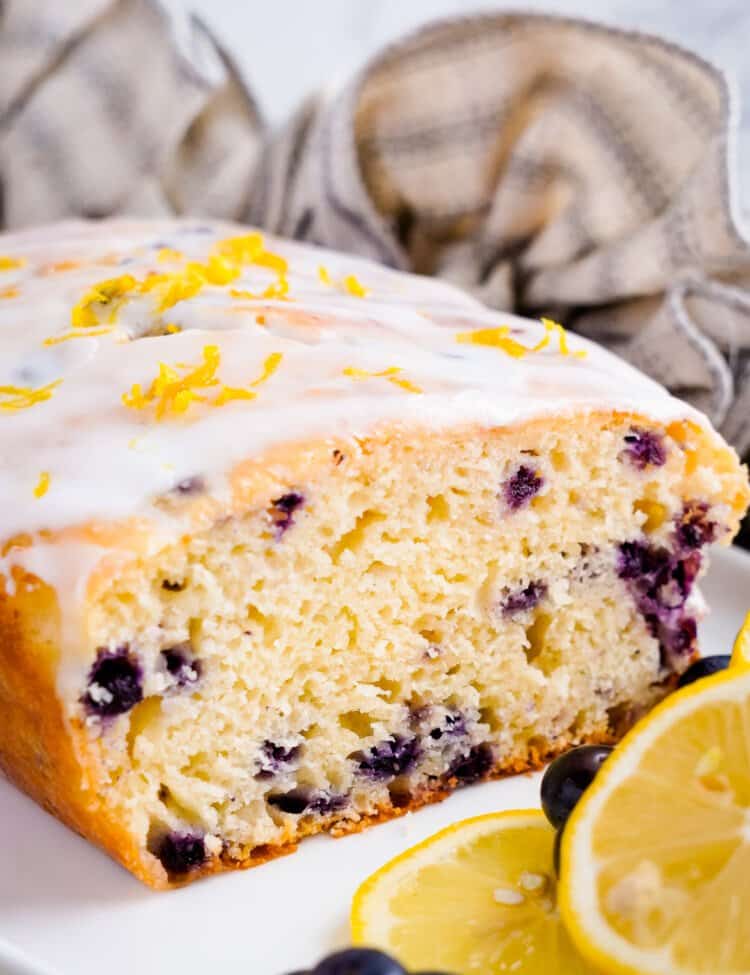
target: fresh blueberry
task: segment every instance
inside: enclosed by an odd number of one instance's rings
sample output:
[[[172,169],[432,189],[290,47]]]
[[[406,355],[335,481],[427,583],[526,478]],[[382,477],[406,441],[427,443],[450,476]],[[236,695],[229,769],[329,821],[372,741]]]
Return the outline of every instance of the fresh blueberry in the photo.
[[[309,810],[320,815],[327,815],[340,810],[347,805],[348,800],[346,795],[321,792],[314,795],[309,805]]]
[[[268,804],[287,814],[300,815],[306,811],[310,805],[311,801],[311,794],[297,788],[286,793],[271,795],[266,796]]]
[[[172,831],[164,835],[156,846],[155,854],[170,875],[182,875],[190,872],[202,866],[206,860],[206,851],[203,836],[197,833],[181,832]]]
[[[124,645],[113,651],[103,648],[98,649],[97,657],[88,675],[88,689],[81,700],[89,713],[103,717],[111,717],[126,713],[143,699],[142,669],[136,655],[131,653],[128,646]]]
[[[255,776],[258,780],[270,778],[294,766],[302,751],[302,745],[297,745],[289,747],[266,740],[262,745],[258,761],[259,769]]]
[[[680,555],[667,549],[636,540],[623,543],[618,548],[617,571],[620,578],[624,580],[652,635],[659,640],[663,663],[673,668],[676,662],[694,651],[696,642],[697,630],[695,619],[685,615],[684,607],[700,572],[702,557],[699,551],[690,549]]]
[[[527,504],[539,491],[544,483],[542,477],[530,467],[522,465],[506,482],[503,488],[503,492],[506,503],[511,510],[515,511]]]
[[[466,732],[466,716],[459,711],[455,711],[446,713],[443,718],[443,723],[441,727],[435,727],[429,731],[429,737],[436,741],[441,740],[444,736],[456,738],[463,736]]]
[[[501,602],[503,616],[512,616],[535,608],[547,593],[547,585],[540,581],[534,581],[524,588],[507,592]]]
[[[313,970],[312,975],[407,975],[406,970],[392,957],[380,951],[367,948],[349,948],[335,953],[322,960]]]
[[[272,501],[271,516],[274,524],[276,539],[280,539],[283,535],[294,523],[294,512],[299,508],[304,505],[305,499],[302,494],[295,492],[290,492]]]
[[[267,800],[268,804],[287,814],[298,815],[305,813],[316,813],[320,815],[326,815],[339,810],[347,803],[347,798],[342,795],[337,795],[324,792],[311,792],[298,788],[285,793],[268,795]]]
[[[704,502],[693,501],[686,504],[681,517],[677,519],[676,536],[679,543],[683,548],[692,549],[699,549],[716,540],[719,532],[719,525],[714,521],[708,518],[708,505]]]
[[[173,581],[168,579],[164,579],[161,584],[163,589],[170,592],[179,592],[184,590],[185,586],[184,582],[180,581]]]
[[[490,744],[483,743],[472,748],[467,755],[462,755],[453,763],[448,772],[448,777],[457,779],[463,784],[467,785],[475,782],[485,777],[493,767],[494,757]]]
[[[177,483],[173,489],[174,492],[180,495],[194,495],[205,491],[205,482],[203,478],[199,476],[192,476],[184,479]]]
[[[624,453],[633,466],[640,470],[644,470],[650,466],[663,466],[666,461],[667,452],[661,435],[641,428],[631,428],[630,432],[624,438],[626,445]]]
[[[177,686],[182,687],[196,684],[200,678],[202,670],[201,662],[192,656],[192,646],[189,640],[171,647],[162,650],[161,655],[168,673],[173,677]]]
[[[706,656],[694,662],[681,676],[679,680],[679,687],[685,687],[702,678],[707,677],[726,669],[729,665],[731,659],[729,655],[720,654],[718,655]]]
[[[358,751],[349,756],[352,760],[357,762],[361,772],[376,780],[384,780],[408,773],[415,766],[420,754],[419,740],[415,737],[407,738],[397,735],[372,747],[366,752]]]
[[[565,823],[585,790],[593,780],[602,764],[613,750],[610,746],[585,745],[573,749],[561,755],[552,762],[545,773],[541,786],[541,801],[543,810],[549,821],[556,829],[560,829]]]

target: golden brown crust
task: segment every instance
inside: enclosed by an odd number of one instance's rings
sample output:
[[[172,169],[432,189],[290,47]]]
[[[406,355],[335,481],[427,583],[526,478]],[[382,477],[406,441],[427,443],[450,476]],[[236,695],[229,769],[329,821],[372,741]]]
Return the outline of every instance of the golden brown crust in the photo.
[[[145,883],[154,887],[167,887],[165,872],[153,857],[145,857],[134,839],[117,818],[117,810],[108,805],[97,792],[98,770],[93,766],[80,729],[72,728],[65,719],[56,688],[57,659],[60,642],[60,615],[56,593],[37,579],[15,569],[13,575],[15,590],[13,597],[0,588],[0,728],[0,766],[8,778],[50,812],[80,834],[100,846]]]

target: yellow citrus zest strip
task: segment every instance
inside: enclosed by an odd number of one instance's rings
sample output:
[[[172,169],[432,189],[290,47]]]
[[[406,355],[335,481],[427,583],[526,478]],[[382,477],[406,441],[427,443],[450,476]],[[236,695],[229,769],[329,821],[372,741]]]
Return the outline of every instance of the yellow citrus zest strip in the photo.
[[[203,362],[197,366],[181,363],[174,367],[160,362],[158,374],[144,394],[141,384],[134,384],[129,393],[123,394],[122,401],[125,406],[134,409],[144,409],[154,405],[156,419],[161,420],[170,415],[180,415],[186,412],[193,402],[206,402],[207,398],[201,391],[221,385],[219,393],[210,403],[214,406],[222,406],[229,401],[238,399],[253,400],[258,394],[249,389],[227,386],[221,383],[216,373],[220,364],[220,351],[217,345],[205,345],[202,352]],[[261,376],[249,384],[255,387],[266,381],[277,369],[282,359],[281,353],[274,353],[266,359]],[[179,375],[178,369],[184,370],[184,375]]]
[[[165,327],[165,333],[170,335],[179,333],[182,329],[178,324],[172,323],[168,323]]]
[[[506,325],[496,327],[476,330],[456,334],[456,341],[460,343],[474,344],[499,348],[507,354],[515,358],[521,358],[530,352],[537,351],[546,346],[549,341],[549,336],[545,335],[535,347],[527,347],[510,337],[510,327]]]
[[[73,339],[96,337],[111,334],[114,330],[114,326],[106,326],[108,327],[94,328],[64,333],[58,336],[53,336],[45,339],[43,344],[46,346],[51,346]]]
[[[370,289],[364,286],[354,274],[349,274],[343,280],[343,286],[348,293],[355,297],[364,298],[370,294]]]
[[[354,367],[348,367],[343,370],[343,374],[354,379],[381,378],[385,378],[393,384],[407,391],[414,393],[423,393],[422,388],[404,378],[400,378],[399,374],[403,372],[403,368],[394,366],[375,372],[370,372]]]
[[[288,272],[288,262],[281,256],[265,249],[263,234],[256,232],[252,232],[249,234],[225,239],[217,243],[216,248],[217,253],[239,264],[253,264],[267,268],[282,276]]]
[[[242,273],[241,264],[254,264],[276,272],[277,279],[259,295],[239,289],[231,289],[232,297],[254,299],[289,300],[288,263],[283,257],[265,249],[263,236],[255,231],[249,234],[219,241],[205,262],[190,261],[178,271],[167,273],[152,272],[140,281],[128,274],[100,282],[92,287],[71,310],[71,322],[73,329],[94,328],[106,323],[114,324],[117,313],[124,302],[135,295],[156,293],[157,313],[161,314],[180,302],[193,297],[206,285],[223,286],[235,281]],[[179,261],[185,256],[173,248],[165,247],[158,251],[157,258],[160,262]],[[177,402],[183,403],[187,397],[181,397]],[[167,329],[171,335],[176,329]]]
[[[343,292],[346,292],[355,297],[362,298],[366,297],[371,293],[371,289],[365,287],[353,273],[346,276],[339,282],[335,281],[328,270],[324,265],[320,265],[318,269],[318,277],[323,284],[330,287],[334,287]]]
[[[40,475],[37,484],[34,489],[34,496],[38,499],[42,498],[47,493],[49,489],[51,477],[48,471],[43,471]]]
[[[409,392],[417,394],[423,393],[423,389],[405,378],[390,377],[389,380],[392,384],[397,386]]]
[[[58,386],[62,383],[61,379],[35,389],[30,387],[10,386],[0,386],[0,410],[7,411],[14,411],[29,408],[39,403],[50,399]]]
[[[129,292],[136,287],[137,281],[132,275],[126,274],[118,277],[102,281],[92,287],[71,310],[71,324],[73,328],[85,328],[96,327],[103,324],[100,314],[108,311],[107,323],[113,324],[117,312],[126,299]]]
[[[9,256],[0,255],[0,271],[6,271],[18,269],[22,267],[26,264],[26,260],[23,258],[16,258]]]
[[[184,257],[183,253],[178,250],[168,247],[164,247],[159,250],[157,254],[157,260],[161,263],[181,261]]]
[[[560,324],[545,318],[541,320],[545,330],[545,335],[534,346],[528,347],[517,341],[510,336],[511,330],[507,325],[470,331],[456,334],[456,341],[460,343],[497,347],[513,358],[522,358],[527,354],[539,352],[548,346],[552,335],[557,334],[559,343],[559,351],[561,355],[566,356],[571,355],[576,358],[585,358],[587,353],[584,349],[571,353],[568,345],[566,332]]]
[[[19,289],[14,287],[9,287],[4,289],[0,289],[0,299],[10,299],[18,297],[20,293]]]
[[[263,235],[257,232],[252,232],[248,234],[227,238],[218,242],[216,246],[216,251],[234,261],[243,264],[253,263],[264,251],[264,242]]]
[[[557,333],[559,344],[559,351],[561,355],[566,356],[571,355],[575,358],[582,359],[586,358],[587,352],[583,349],[573,352],[569,348],[567,338],[567,333],[563,326],[553,320],[545,317],[540,320],[549,334]]]

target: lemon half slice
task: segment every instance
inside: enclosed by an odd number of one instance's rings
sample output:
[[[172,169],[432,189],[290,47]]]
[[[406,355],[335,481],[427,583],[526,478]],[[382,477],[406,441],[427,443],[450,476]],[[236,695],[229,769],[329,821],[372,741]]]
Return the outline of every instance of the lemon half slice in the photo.
[[[560,901],[563,918],[576,946],[595,966],[606,972],[645,975],[737,975],[750,972],[750,670],[733,668],[697,682],[669,698],[628,734],[606,763],[568,820],[563,837]]]
[[[750,668],[750,611],[748,613],[734,643],[730,664],[731,668]]]
[[[440,832],[386,864],[360,887],[354,898],[351,919],[353,942],[391,952],[409,970],[444,970],[463,975],[586,975],[591,971],[574,950],[562,926],[556,904],[556,884],[552,858],[555,833],[539,810],[495,813],[460,822]]]

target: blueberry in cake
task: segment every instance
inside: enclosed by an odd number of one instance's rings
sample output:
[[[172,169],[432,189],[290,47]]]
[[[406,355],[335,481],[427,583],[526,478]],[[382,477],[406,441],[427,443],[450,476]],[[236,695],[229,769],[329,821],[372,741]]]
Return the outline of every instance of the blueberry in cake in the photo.
[[[697,586],[710,544],[730,542],[748,502],[747,474],[704,417],[613,356],[555,325],[495,314],[450,286],[229,225],[124,222],[64,224],[0,239],[0,443],[5,464],[0,484],[0,766],[20,787],[155,888],[176,885],[225,868],[246,867],[292,849],[306,833],[345,833],[445,796],[455,787],[531,767],[577,743],[607,743],[670,688],[696,657],[696,625],[704,608]]]

